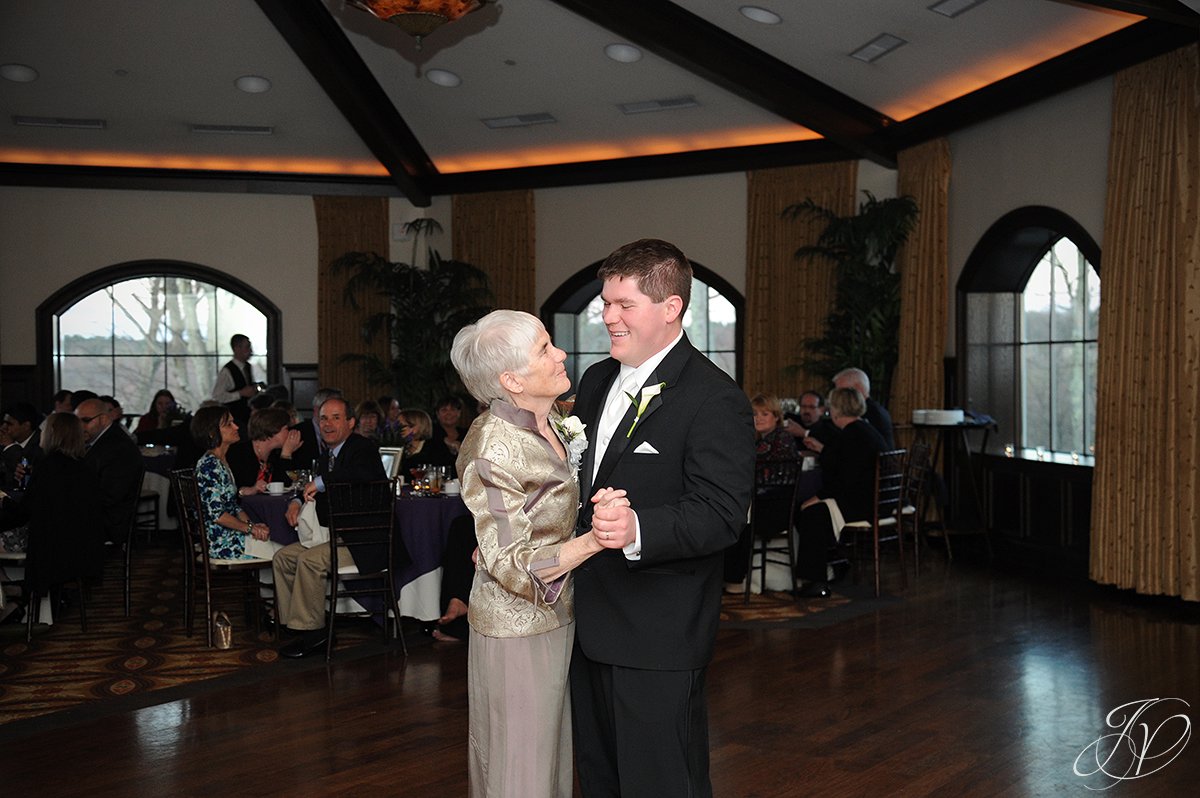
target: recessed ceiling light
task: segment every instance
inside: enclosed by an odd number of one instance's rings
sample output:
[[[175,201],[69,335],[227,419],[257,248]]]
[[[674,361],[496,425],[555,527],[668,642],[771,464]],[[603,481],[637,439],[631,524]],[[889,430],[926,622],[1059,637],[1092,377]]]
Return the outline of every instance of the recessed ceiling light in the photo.
[[[235,81],[235,86],[240,90],[247,93],[263,93],[271,89],[272,85],[271,81],[267,78],[255,75],[245,75],[238,77]]]
[[[189,128],[192,133],[199,134],[244,135],[273,135],[273,126],[230,125],[210,124],[194,124],[189,124]]]
[[[643,54],[640,49],[632,45],[625,43],[614,43],[606,46],[604,49],[606,56],[615,61],[623,63],[632,63],[641,59]]]
[[[505,117],[487,118],[480,120],[488,127],[494,129],[520,127],[525,127],[542,124],[550,124],[558,122],[551,113],[540,112],[538,113],[524,114]]]
[[[928,10],[952,18],[984,2],[986,0],[942,0],[929,6]]]
[[[23,116],[13,116],[12,120],[15,125],[20,126],[97,130],[106,129],[106,120],[100,119],[45,117]]]
[[[852,58],[869,63],[873,62],[906,43],[906,41],[890,34],[881,34],[881,35],[849,54]]]
[[[439,86],[448,87],[456,87],[460,85],[462,81],[458,75],[450,71],[442,69],[431,69],[426,71],[425,76],[431,82]]]
[[[774,12],[757,6],[746,5],[740,7],[739,11],[745,17],[753,21],[763,24],[773,25],[782,23],[782,18]]]
[[[0,64],[0,76],[12,82],[32,82],[38,78],[38,72],[33,68],[23,64],[14,63]]]
[[[676,110],[699,106],[698,102],[692,94],[678,97],[663,99],[619,104],[618,108],[625,114],[629,115],[659,111]]]

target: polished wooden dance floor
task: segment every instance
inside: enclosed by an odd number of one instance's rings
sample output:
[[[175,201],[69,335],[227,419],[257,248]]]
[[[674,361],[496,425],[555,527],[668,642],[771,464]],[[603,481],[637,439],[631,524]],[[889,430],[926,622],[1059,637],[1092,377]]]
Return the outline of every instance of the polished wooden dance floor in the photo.
[[[1107,793],[1116,796],[1192,796],[1200,779],[1200,743],[1190,740],[1191,724],[1200,719],[1200,616],[1194,604],[1143,599],[1086,585],[1035,581],[959,563],[950,568],[934,561],[918,583],[872,612],[821,628],[724,629],[709,676],[713,779],[716,796],[1082,796],[1114,783],[1097,766],[1124,777]],[[147,706],[112,703],[0,729],[0,782],[6,795],[370,795],[465,796],[465,650],[416,640],[407,659],[371,644],[347,652],[327,669],[322,662],[287,662],[188,687],[186,695],[146,697]],[[1119,706],[1150,699],[1161,701],[1125,709],[1126,734],[1105,724]]]

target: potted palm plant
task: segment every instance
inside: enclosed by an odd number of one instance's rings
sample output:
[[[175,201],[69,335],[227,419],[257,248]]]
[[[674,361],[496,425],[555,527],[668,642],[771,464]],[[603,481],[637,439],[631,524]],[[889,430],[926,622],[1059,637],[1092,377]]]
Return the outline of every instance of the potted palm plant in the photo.
[[[463,326],[477,320],[491,310],[492,296],[487,275],[476,267],[460,261],[443,259],[433,247],[428,249],[425,267],[415,265],[421,242],[430,233],[442,230],[434,219],[418,219],[405,225],[413,241],[412,263],[391,262],[376,253],[348,252],[332,263],[332,272],[349,272],[344,297],[348,306],[357,308],[359,298],[371,293],[387,296],[388,309],[371,315],[364,322],[363,335],[369,341],[386,334],[390,344],[390,358],[386,360],[374,354],[348,354],[341,356],[344,362],[360,362],[369,383],[385,386],[404,405],[431,409],[442,396],[462,393],[463,389],[449,358],[453,337]]]
[[[836,275],[834,305],[826,320],[824,336],[803,341],[803,356],[799,365],[810,373],[829,378],[845,367],[861,367],[871,378],[873,395],[886,406],[898,355],[898,337],[900,313],[899,276],[895,262],[897,251],[915,227],[919,212],[915,199],[908,196],[880,200],[865,190],[865,198],[854,215],[842,216],[807,199],[784,210],[785,217],[792,219],[815,219],[826,224],[816,243],[796,250],[795,257],[803,261],[825,260],[834,264]]]

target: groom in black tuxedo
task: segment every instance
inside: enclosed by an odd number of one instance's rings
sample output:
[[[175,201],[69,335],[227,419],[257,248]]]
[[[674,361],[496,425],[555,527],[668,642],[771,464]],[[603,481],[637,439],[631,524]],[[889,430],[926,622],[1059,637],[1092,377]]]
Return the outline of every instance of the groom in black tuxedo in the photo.
[[[751,500],[755,452],[751,409],[744,393],[730,378],[690,344],[681,328],[693,278],[689,261],[673,244],[646,238],[621,247],[609,256],[599,271],[612,357],[589,368],[579,383],[574,413],[586,424],[590,441],[580,472],[582,497],[608,486],[626,490],[630,506],[598,508],[587,500],[579,513],[577,533],[592,528],[605,550],[575,571],[576,645],[570,670],[578,775],[584,796],[710,796],[705,672],[714,646],[721,598],[723,550],[737,541]]]

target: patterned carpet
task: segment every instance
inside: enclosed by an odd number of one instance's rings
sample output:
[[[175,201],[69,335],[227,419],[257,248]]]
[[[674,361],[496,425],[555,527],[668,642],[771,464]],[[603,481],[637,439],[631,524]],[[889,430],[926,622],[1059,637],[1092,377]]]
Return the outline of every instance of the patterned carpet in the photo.
[[[762,594],[751,594],[749,604],[744,603],[743,593],[723,594],[720,624],[722,628],[742,629],[759,628],[821,628],[875,611],[898,599],[886,594],[876,599],[871,589],[865,585],[849,583],[834,583],[831,597],[822,599],[794,598],[787,592],[769,590]]]
[[[236,599],[221,600],[219,606],[228,612],[234,628],[232,649],[222,650],[206,647],[202,594],[192,637],[186,637],[182,615],[182,563],[176,542],[163,533],[161,543],[135,549],[132,612],[127,619],[123,613],[121,560],[114,555],[106,564],[103,584],[91,589],[87,607],[88,632],[81,632],[77,602],[58,613],[53,626],[35,625],[32,643],[25,643],[25,623],[0,625],[0,725],[107,699],[152,692],[276,663],[278,655],[268,627],[257,634]],[[372,634],[377,641],[380,633],[362,625],[339,623],[338,650],[356,646]]]

